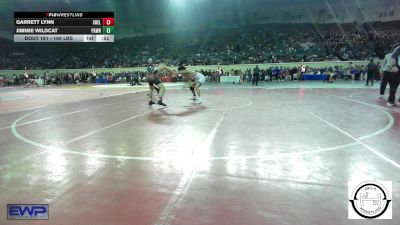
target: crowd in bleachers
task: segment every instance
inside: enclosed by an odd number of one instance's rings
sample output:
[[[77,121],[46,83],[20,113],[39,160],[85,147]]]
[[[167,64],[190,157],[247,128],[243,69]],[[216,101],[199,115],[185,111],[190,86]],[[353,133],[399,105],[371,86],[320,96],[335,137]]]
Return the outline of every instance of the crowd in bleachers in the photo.
[[[92,72],[90,73],[86,71],[75,71],[73,72],[46,72],[43,74],[39,75],[35,73],[14,74],[9,77],[0,75],[0,86],[20,85],[24,85],[30,80],[42,80],[44,85],[57,85],[55,86],[74,84],[99,83],[121,83],[132,82],[135,80],[142,82],[146,80],[146,73],[143,71],[125,71],[116,73],[112,72]]]
[[[114,72],[111,68],[109,72],[96,72],[94,69],[92,72],[84,71],[62,72],[46,72],[40,75],[33,73],[14,74],[10,77],[0,76],[0,86],[19,85],[23,85],[30,84],[28,80],[42,80],[44,85],[57,85],[55,86],[74,84],[99,83],[129,83],[132,85],[140,84],[146,81],[146,71],[140,71],[128,70],[120,72]],[[331,78],[329,82],[337,79],[366,80],[367,68],[365,65],[353,65],[350,63],[346,66],[318,67],[312,67],[304,65],[300,65],[297,67],[290,67],[278,66],[265,68],[261,69],[257,79],[268,82],[279,81],[284,81],[303,80],[303,75],[327,75]],[[210,69],[206,70],[202,69],[198,71],[206,76],[207,82],[220,82],[221,76],[240,76],[240,84],[249,83],[255,78],[254,69],[250,68],[243,70],[232,70],[225,71],[217,67],[212,70]],[[169,77],[172,82],[179,82],[183,81],[182,77]],[[167,78],[167,73],[160,76]],[[374,79],[380,79],[377,75]]]
[[[331,75],[335,79],[346,79],[365,80],[367,72],[367,67],[359,65],[354,66],[350,64],[347,66],[319,67],[312,67],[303,65],[299,65],[299,67],[285,67],[281,66],[269,67],[265,69],[260,69],[259,79],[263,81],[284,81],[303,80],[303,75]],[[218,70],[200,70],[199,72],[203,73],[207,78],[208,81],[213,82],[218,82],[221,76],[240,76],[241,83],[250,83],[254,77],[254,69],[249,68],[243,71],[241,70],[232,70],[224,72],[219,75]],[[378,77],[374,78],[377,79]]]
[[[14,43],[10,40],[0,39],[1,48],[0,55],[0,69],[37,69],[90,68],[94,67],[109,68],[144,66],[150,57],[157,61],[162,61],[171,65],[177,65],[183,62],[188,65],[238,64],[261,63],[343,60],[363,60],[370,57],[382,56],[383,52],[399,39],[400,31],[400,22],[388,22],[359,25],[353,24],[317,25],[313,24],[269,25],[260,25],[229,29],[194,30],[169,34],[160,34],[149,36],[119,39],[114,43]]]

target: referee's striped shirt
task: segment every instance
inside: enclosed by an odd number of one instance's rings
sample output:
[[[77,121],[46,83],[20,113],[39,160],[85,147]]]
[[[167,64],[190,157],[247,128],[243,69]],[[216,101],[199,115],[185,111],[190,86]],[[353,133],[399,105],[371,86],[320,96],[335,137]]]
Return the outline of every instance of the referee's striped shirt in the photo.
[[[396,47],[394,51],[392,53],[392,59],[395,59],[396,63],[396,65],[398,68],[399,70],[400,68],[400,46],[398,47]]]
[[[382,65],[381,70],[381,72],[391,72],[392,68],[392,61],[391,61],[393,53],[389,53],[385,55]]]

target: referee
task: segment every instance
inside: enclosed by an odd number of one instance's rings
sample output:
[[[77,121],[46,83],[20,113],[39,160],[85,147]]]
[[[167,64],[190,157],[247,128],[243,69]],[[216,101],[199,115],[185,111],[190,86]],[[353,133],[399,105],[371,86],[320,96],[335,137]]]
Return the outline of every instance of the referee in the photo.
[[[386,54],[383,61],[382,66],[380,70],[381,75],[380,94],[380,98],[383,98],[385,93],[386,88],[392,75],[391,74],[392,65],[391,64],[392,53],[387,53],[389,54]]]
[[[400,64],[399,60],[400,54],[400,45],[397,45],[397,46],[393,52],[391,58],[390,64],[391,68],[391,79],[389,79],[390,91],[390,95],[388,101],[388,106],[396,106],[395,101],[395,97],[400,81],[399,70]]]

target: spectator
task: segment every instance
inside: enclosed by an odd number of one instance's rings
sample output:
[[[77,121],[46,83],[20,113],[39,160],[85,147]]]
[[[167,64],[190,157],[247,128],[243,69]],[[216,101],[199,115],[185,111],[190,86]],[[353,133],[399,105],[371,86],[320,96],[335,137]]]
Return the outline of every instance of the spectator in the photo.
[[[253,81],[252,85],[258,86],[258,82],[260,78],[260,70],[258,65],[256,65],[256,66],[253,70]]]
[[[375,77],[378,70],[378,68],[376,64],[375,64],[373,60],[370,60],[370,62],[367,66],[367,79],[366,86],[370,85],[369,84],[369,81],[371,81],[371,86],[373,86],[374,82],[374,77]]]

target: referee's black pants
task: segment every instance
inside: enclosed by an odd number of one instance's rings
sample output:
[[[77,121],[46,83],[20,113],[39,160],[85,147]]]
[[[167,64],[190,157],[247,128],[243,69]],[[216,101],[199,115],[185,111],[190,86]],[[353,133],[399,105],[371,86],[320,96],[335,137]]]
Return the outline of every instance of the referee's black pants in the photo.
[[[384,71],[382,77],[380,87],[380,95],[384,95],[385,94],[385,90],[389,81],[391,78],[391,72]]]
[[[390,103],[394,103],[395,101],[395,97],[397,90],[398,87],[400,82],[400,78],[399,73],[391,73],[391,79],[389,79],[390,91],[390,95],[388,100]]]

